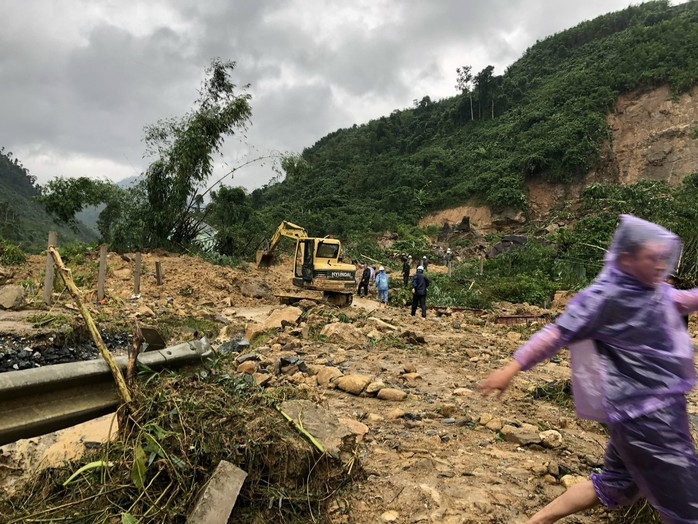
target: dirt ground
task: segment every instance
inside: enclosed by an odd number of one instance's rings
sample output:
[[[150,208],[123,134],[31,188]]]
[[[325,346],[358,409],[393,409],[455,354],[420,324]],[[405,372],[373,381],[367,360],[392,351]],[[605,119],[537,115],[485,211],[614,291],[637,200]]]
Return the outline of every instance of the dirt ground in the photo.
[[[310,303],[302,321],[267,333],[253,342],[250,350],[260,358],[251,371],[257,378],[274,360],[291,355],[300,357],[309,369],[270,377],[266,387],[289,383],[321,391],[325,409],[366,426],[357,430],[361,461],[366,475],[331,504],[329,519],[338,523],[390,522],[405,523],[517,523],[601,465],[606,437],[601,425],[576,418],[571,406],[532,397],[533,391],[554,381],[564,381],[571,376],[566,352],[533,370],[520,375],[502,398],[483,398],[475,389],[480,381],[509,358],[518,345],[544,324],[537,322],[505,325],[497,323],[497,316],[519,314],[540,315],[540,309],[505,304],[492,313],[430,309],[427,318],[412,317],[406,307],[378,308],[374,298],[356,298],[352,307],[340,309]],[[160,318],[204,318],[221,325],[214,347],[240,335],[252,323],[263,323],[273,310],[289,308],[279,305],[275,295],[296,293],[290,284],[290,264],[286,262],[263,271],[250,267],[232,269],[215,266],[193,257],[156,253],[143,255],[144,269],[139,297],[133,296],[132,261],[109,253],[106,304],[95,304],[96,293],[89,285],[84,288],[100,327],[118,321],[128,326],[135,318],[155,324]],[[31,468],[72,457],[87,442],[103,440],[111,421],[107,418],[87,426],[0,448],[0,474],[7,488]],[[320,381],[318,371],[335,367],[342,375],[367,376],[369,381],[407,394],[402,400],[384,400],[366,392],[356,395],[340,389],[335,382]],[[45,259],[36,256],[14,271],[13,283],[34,281],[38,290]],[[569,523],[624,522],[621,514],[595,510],[563,521]],[[47,312],[74,314],[75,305],[63,294]],[[26,309],[47,313],[36,292]],[[160,287],[155,283],[155,260],[162,263],[164,282]],[[689,400],[690,412],[698,415],[695,393]],[[19,319],[15,326],[26,328],[30,321]]]

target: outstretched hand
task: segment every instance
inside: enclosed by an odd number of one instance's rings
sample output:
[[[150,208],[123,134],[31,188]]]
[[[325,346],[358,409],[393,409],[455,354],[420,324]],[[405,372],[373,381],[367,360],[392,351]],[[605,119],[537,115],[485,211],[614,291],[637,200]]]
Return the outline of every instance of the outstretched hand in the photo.
[[[492,373],[477,386],[477,388],[483,396],[487,396],[498,390],[497,396],[499,399],[509,385],[514,376],[521,370],[520,364],[514,360],[513,360],[504,367]]]

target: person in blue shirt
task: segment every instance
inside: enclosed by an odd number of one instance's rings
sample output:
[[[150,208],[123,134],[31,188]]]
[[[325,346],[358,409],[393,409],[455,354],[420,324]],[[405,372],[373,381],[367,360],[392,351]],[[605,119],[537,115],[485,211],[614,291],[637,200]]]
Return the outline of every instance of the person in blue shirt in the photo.
[[[375,284],[377,291],[377,298],[380,306],[387,307],[388,301],[388,296],[389,278],[383,266],[380,266],[376,274],[375,279]]]

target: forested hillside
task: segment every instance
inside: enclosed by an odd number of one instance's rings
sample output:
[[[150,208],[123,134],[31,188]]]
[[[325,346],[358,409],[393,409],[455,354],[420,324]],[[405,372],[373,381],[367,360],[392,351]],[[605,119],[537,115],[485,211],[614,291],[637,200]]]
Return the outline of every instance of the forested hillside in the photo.
[[[0,239],[19,245],[23,250],[36,252],[45,249],[49,230],[58,231],[59,243],[64,243],[74,241],[93,241],[97,240],[97,235],[79,223],[76,231],[72,230],[64,224],[60,225],[55,222],[35,199],[40,193],[35,184],[36,180],[12,153],[5,152],[3,148],[0,152]]]
[[[610,136],[606,116],[620,94],[668,84],[677,96],[698,84],[698,2],[693,1],[674,7],[662,1],[639,5],[589,21],[537,43],[499,77],[491,66],[474,75],[467,65],[454,72],[454,82],[462,92],[452,98],[435,101],[426,96],[409,109],[399,110],[366,124],[333,132],[285,163],[286,179],[251,193],[253,207],[268,217],[269,226],[284,218],[304,225],[315,234],[333,233],[347,238],[368,231],[396,230],[399,224],[413,224],[428,211],[459,205],[474,197],[496,210],[507,208],[527,210],[524,180],[535,177],[554,182],[572,181],[584,175],[597,163],[602,142]]]

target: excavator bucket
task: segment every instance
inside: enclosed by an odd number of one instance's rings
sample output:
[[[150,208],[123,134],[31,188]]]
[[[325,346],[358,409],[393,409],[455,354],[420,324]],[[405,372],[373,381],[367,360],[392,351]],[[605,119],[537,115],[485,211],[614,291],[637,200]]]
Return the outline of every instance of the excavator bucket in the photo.
[[[264,250],[260,250],[256,252],[256,260],[258,268],[266,268],[270,267],[273,261],[273,253],[268,253],[270,252]]]

